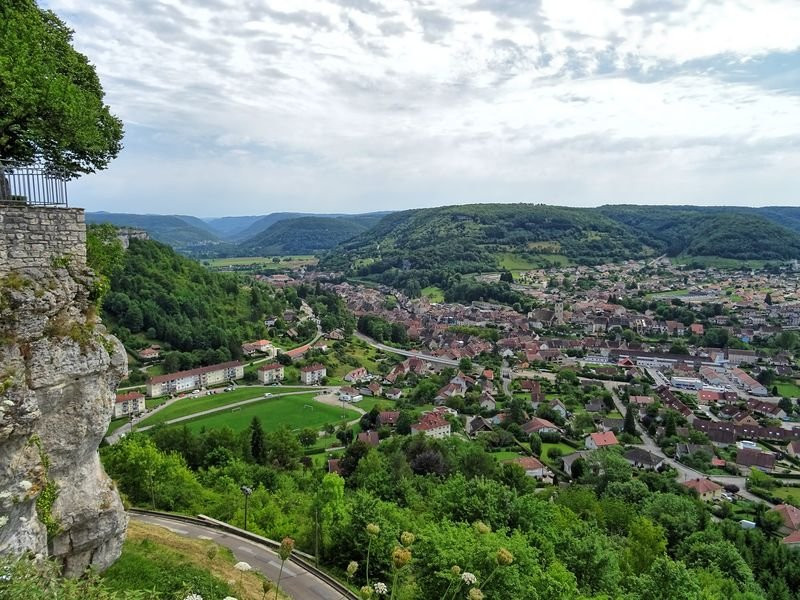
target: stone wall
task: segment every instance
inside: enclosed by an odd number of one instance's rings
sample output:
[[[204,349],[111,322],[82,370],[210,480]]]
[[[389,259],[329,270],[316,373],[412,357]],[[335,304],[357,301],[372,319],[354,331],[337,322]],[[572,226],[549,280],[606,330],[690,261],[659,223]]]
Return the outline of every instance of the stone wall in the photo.
[[[74,267],[84,267],[86,260],[86,234],[83,209],[77,209],[25,206],[0,205],[0,274],[24,268],[49,267],[69,257]]]

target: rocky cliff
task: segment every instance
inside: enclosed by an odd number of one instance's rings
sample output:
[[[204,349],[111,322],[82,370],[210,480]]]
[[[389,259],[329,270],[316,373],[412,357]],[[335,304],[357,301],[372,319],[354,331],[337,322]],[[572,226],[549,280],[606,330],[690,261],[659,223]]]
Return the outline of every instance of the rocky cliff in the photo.
[[[119,495],[101,466],[97,450],[111,418],[115,387],[126,370],[126,355],[119,341],[107,333],[97,318],[93,297],[96,282],[85,264],[83,211],[28,208],[0,209],[0,553],[30,551],[62,560],[67,575],[79,575],[89,566],[104,569],[119,556],[127,522]]]

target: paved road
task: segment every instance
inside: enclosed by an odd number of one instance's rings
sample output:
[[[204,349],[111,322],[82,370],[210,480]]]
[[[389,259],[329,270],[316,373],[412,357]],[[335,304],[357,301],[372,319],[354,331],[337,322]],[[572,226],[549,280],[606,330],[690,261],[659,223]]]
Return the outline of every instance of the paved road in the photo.
[[[129,513],[130,519],[164,527],[173,532],[188,537],[210,540],[231,550],[238,561],[246,562],[273,582],[277,581],[280,565],[280,559],[277,554],[265,546],[235,535],[217,530],[213,528],[180,521],[174,521],[167,518]],[[289,560],[284,567],[281,582],[281,590],[295,600],[340,600],[342,595],[325,582],[319,579],[301,566]]]
[[[112,445],[121,439],[126,434],[130,433],[132,425],[159,412],[179,400],[183,399],[186,396],[182,396],[170,399],[146,413],[132,421],[130,419],[127,423],[116,430],[110,435],[106,437],[106,442],[111,445]]]
[[[356,331],[355,336],[359,339],[371,346],[382,351],[401,355],[402,356],[418,358],[428,362],[454,367],[458,367],[459,363],[455,360],[437,357],[419,352],[399,349],[380,343]]]

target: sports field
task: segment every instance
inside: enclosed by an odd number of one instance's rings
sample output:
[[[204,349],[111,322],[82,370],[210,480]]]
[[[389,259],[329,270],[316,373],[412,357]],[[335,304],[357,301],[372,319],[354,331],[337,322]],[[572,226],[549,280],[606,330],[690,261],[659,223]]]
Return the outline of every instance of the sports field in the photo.
[[[214,394],[201,396],[189,396],[177,401],[153,415],[144,419],[136,425],[139,427],[151,426],[173,419],[247,400],[263,397],[265,393],[276,394],[303,391],[303,388],[297,388],[277,386],[248,386],[238,388],[229,392],[219,392]]]
[[[173,426],[187,425],[192,431],[198,431],[204,427],[208,429],[229,427],[236,431],[241,431],[248,427],[254,417],[258,416],[265,431],[271,431],[287,425],[290,429],[298,429],[308,427],[319,429],[329,423],[337,424],[358,418],[360,414],[350,409],[345,409],[344,418],[342,408],[322,404],[314,400],[315,393],[293,395],[264,400],[240,407],[236,407],[216,413],[177,423]]]

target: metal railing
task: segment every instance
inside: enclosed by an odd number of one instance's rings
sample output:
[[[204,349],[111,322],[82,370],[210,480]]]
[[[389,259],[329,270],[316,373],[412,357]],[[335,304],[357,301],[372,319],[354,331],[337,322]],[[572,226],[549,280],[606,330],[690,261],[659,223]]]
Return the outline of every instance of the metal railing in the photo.
[[[39,206],[68,207],[68,202],[66,178],[47,170],[39,165],[24,165],[8,161],[0,161],[0,203]]]

